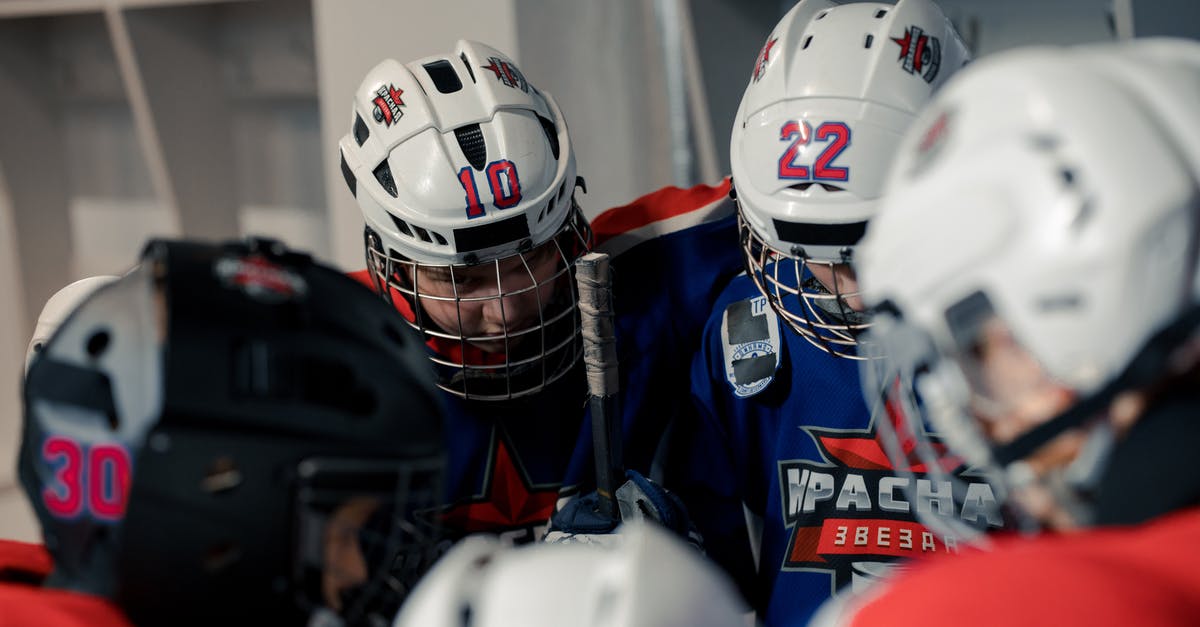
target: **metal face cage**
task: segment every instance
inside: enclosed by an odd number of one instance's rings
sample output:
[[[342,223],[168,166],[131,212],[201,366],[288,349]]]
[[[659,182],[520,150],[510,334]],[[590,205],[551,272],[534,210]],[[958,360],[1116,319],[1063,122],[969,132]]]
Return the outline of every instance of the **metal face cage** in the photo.
[[[506,400],[536,394],[571,371],[582,357],[577,293],[573,274],[576,260],[592,247],[592,231],[575,203],[559,231],[547,241],[516,254],[471,264],[427,264],[409,260],[394,250],[385,250],[378,235],[368,229],[365,235],[367,267],[378,292],[404,315],[409,324],[423,335],[438,376],[438,388],[464,399],[492,401]]]
[[[838,262],[817,260],[774,249],[761,238],[748,223],[739,210],[738,221],[740,240],[748,273],[761,293],[766,297],[770,305],[788,327],[819,349],[835,356],[858,360],[864,358],[857,354],[857,335],[870,326],[866,315],[851,308],[846,300],[858,295],[856,291],[842,290],[838,284],[834,266],[849,262],[848,258]],[[825,286],[811,273],[811,266],[826,266],[834,280],[832,289]]]

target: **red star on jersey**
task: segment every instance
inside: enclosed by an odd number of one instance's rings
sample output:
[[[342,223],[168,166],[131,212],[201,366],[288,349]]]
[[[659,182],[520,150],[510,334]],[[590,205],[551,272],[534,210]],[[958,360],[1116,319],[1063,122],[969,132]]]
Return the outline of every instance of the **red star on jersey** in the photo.
[[[485,481],[487,488],[482,498],[470,503],[465,503],[448,508],[443,514],[443,520],[447,526],[468,533],[526,527],[545,523],[551,516],[558,497],[558,486],[541,489],[533,489],[528,480],[514,462],[502,438],[497,438],[493,464]]]
[[[895,470],[893,462],[889,459],[878,429],[867,438],[836,436],[813,433],[814,437],[823,449],[827,457],[840,463],[848,468],[863,470]],[[905,452],[911,472],[925,473],[929,471],[924,462],[916,453],[916,443],[904,424],[902,413],[892,402],[888,402],[885,406],[894,430],[900,438],[901,449]],[[935,441],[929,443],[944,471],[950,472],[962,466],[963,462],[958,456],[948,455],[945,445]]]

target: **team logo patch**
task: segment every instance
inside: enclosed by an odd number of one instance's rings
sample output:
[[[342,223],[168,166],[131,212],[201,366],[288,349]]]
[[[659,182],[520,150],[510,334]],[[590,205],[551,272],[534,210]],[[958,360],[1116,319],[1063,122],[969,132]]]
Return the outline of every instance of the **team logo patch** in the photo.
[[[771,38],[765,44],[761,50],[755,62],[752,78],[753,82],[758,82],[765,72],[768,63],[770,59],[770,53],[772,49],[777,42],[777,38]]]
[[[376,121],[384,123],[386,127],[390,127],[394,122],[403,116],[401,108],[405,104],[401,98],[403,90],[395,88],[392,84],[379,87],[376,91],[376,96],[373,100],[374,105],[373,114]]]
[[[901,67],[907,72],[921,77],[929,84],[937,77],[941,59],[939,39],[925,34],[922,29],[916,26],[911,26],[905,30],[904,38],[892,38],[892,41],[900,46],[900,53],[898,59],[901,63]]]
[[[253,299],[266,303],[278,303],[302,298],[307,292],[307,285],[303,278],[289,270],[258,255],[253,255],[246,257],[225,257],[216,262],[214,270],[218,278],[225,287],[242,291]]]
[[[820,450],[821,460],[792,460],[779,462],[783,518],[792,532],[781,569],[828,572],[839,588],[872,569],[872,565],[922,555],[957,551],[954,539],[940,537],[917,521],[917,514],[933,513],[956,518],[978,527],[999,527],[1002,522],[996,510],[996,498],[989,483],[969,480],[961,468],[953,469],[962,481],[958,483],[927,477],[925,467],[915,463],[911,477],[896,474],[874,427],[864,430],[828,430],[805,428]]]
[[[519,89],[525,93],[529,92],[530,86],[528,82],[520,71],[513,63],[497,57],[488,57],[489,65],[481,66],[482,68],[493,72],[498,80],[503,84],[511,88]]]
[[[725,310],[722,322],[721,335],[724,346],[724,358],[727,379],[737,397],[744,398],[758,394],[772,382],[781,362],[781,346],[778,317],[769,306],[765,295],[732,303]]]

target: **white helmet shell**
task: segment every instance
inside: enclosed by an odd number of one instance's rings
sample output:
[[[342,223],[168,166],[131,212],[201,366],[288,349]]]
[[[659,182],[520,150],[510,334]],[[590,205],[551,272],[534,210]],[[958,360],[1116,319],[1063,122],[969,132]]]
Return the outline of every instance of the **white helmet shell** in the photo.
[[[843,261],[860,237],[881,193],[883,180],[902,134],[935,90],[969,59],[967,51],[944,13],[931,0],[902,0],[894,6],[878,3],[836,4],[828,0],[802,0],[779,22],[762,49],[737,113],[731,139],[731,164],[739,205],[748,225],[769,247],[784,254],[826,261]]]
[[[100,275],[79,280],[65,286],[48,299],[39,316],[31,339],[27,348],[25,363],[26,374],[35,355],[39,353],[53,334],[74,311],[98,289],[118,279],[116,276]]]
[[[1119,45],[1031,49],[996,55],[952,82],[915,124],[903,144],[889,180],[887,196],[863,243],[858,268],[867,304],[890,302],[907,321],[926,330],[945,355],[959,351],[946,313],[973,294],[983,293],[1016,339],[1054,379],[1085,396],[1118,375],[1150,336],[1196,300],[1197,242],[1200,229],[1200,119],[1194,111],[1200,100],[1200,45],[1193,42],[1138,41]]]
[[[508,56],[477,42],[459,41],[453,53],[428,57],[406,64],[386,59],[369,72],[355,94],[352,130],[339,141],[343,172],[370,228],[381,237],[384,247],[417,262],[433,264],[467,264],[504,257],[536,246],[552,238],[570,214],[576,177],[574,152],[561,111],[551,96],[534,88]]]
[[[466,538],[439,561],[414,590],[396,618],[395,627],[459,627],[467,615],[473,627],[559,627],[567,624],[582,627],[727,627],[743,624],[745,612],[731,583],[698,553],[667,531],[650,523],[624,524],[612,544],[543,544],[507,549],[494,538],[479,535]]]

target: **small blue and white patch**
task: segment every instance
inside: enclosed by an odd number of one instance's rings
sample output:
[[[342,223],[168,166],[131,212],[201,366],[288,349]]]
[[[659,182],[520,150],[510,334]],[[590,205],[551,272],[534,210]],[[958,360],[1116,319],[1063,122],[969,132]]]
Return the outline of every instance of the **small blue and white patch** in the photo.
[[[732,303],[724,311],[721,330],[726,376],[737,397],[744,398],[757,394],[766,388],[772,381],[781,364],[781,339],[778,317],[770,307],[764,295]]]

